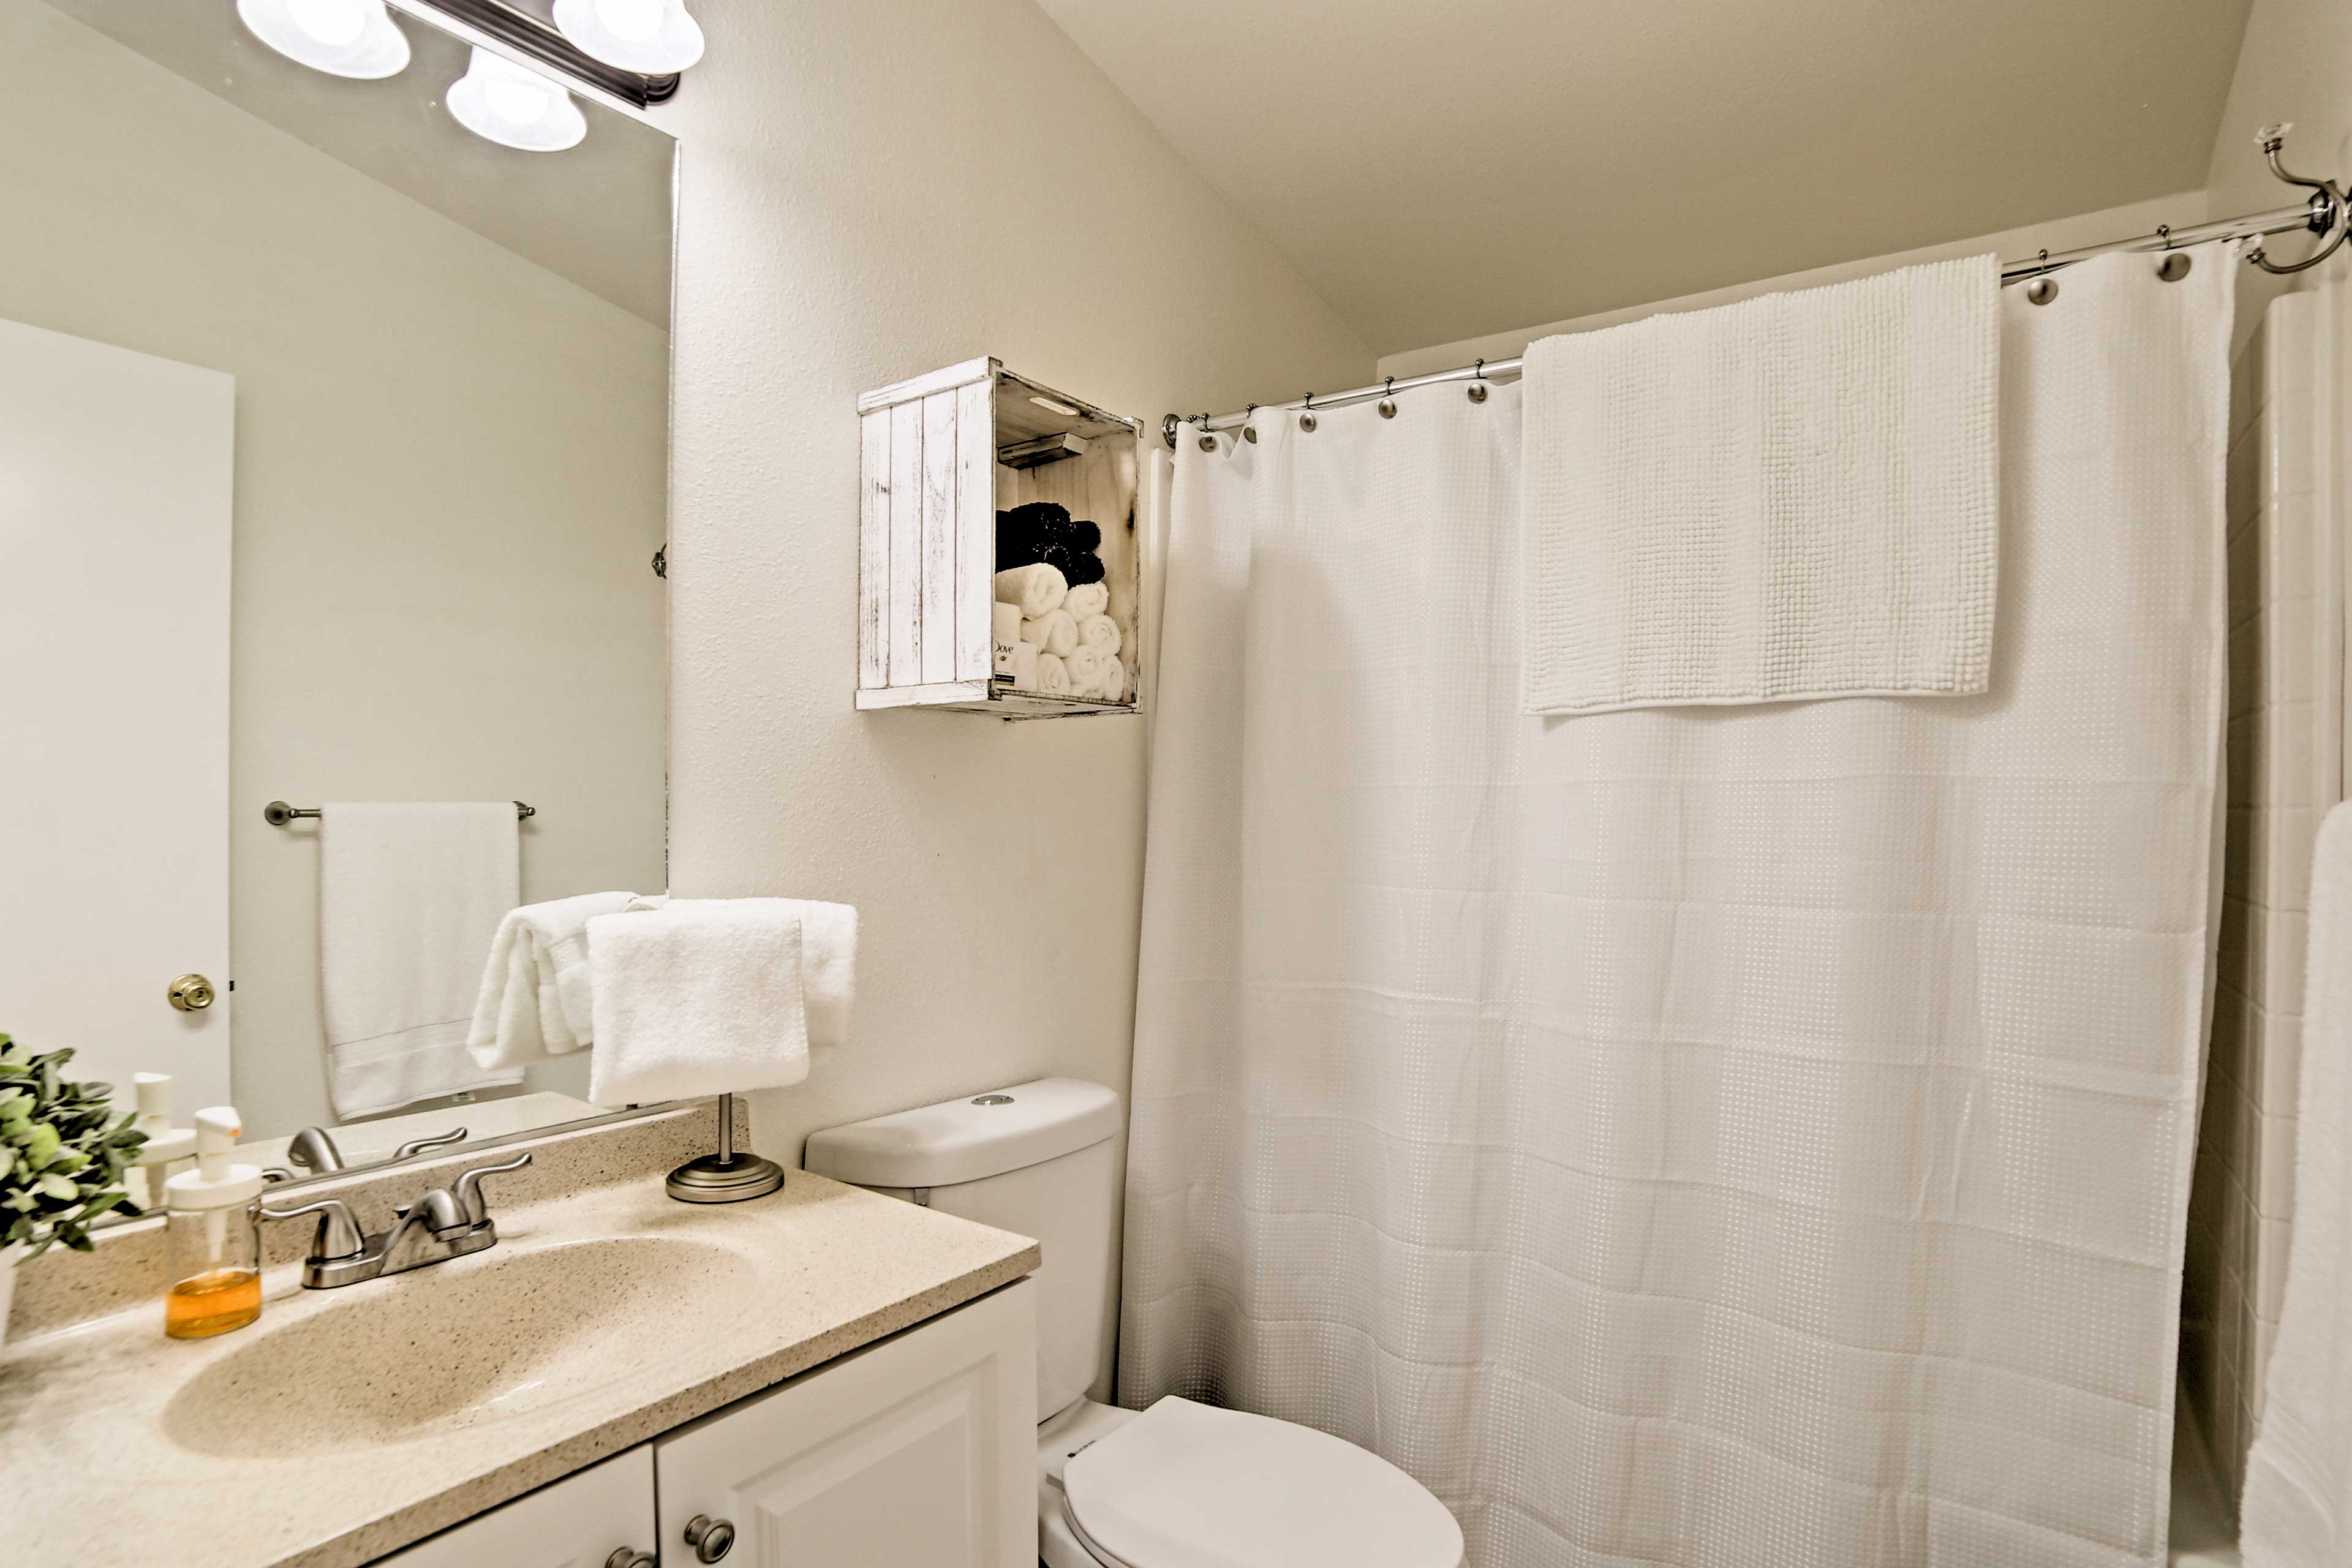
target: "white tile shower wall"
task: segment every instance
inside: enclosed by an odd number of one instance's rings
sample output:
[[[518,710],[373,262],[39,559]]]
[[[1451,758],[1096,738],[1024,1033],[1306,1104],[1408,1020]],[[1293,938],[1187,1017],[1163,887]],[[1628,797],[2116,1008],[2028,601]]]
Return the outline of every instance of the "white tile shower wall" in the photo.
[[[2223,1489],[2235,1507],[2279,1311],[2291,1215],[2308,874],[2316,820],[2338,796],[2339,712],[2333,663],[2342,656],[2333,636],[2335,553],[2320,523],[2326,515],[2318,474],[2326,403],[2321,374],[2325,297],[2298,292],[2274,300],[2236,363],[2228,480],[2231,701],[2227,743],[2228,818],[2213,1022],[2184,1281],[2181,1395],[2210,1446]]]

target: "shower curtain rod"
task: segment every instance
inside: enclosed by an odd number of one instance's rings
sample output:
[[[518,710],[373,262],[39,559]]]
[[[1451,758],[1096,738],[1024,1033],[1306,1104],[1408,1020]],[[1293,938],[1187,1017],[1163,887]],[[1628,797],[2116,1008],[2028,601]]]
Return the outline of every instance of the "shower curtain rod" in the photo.
[[[2260,237],[2302,230],[2333,237],[2316,253],[2300,262],[2278,265],[2268,260],[2259,244],[2248,250],[2245,259],[2276,274],[2305,270],[2333,253],[2347,238],[2347,196],[2337,184],[2293,175],[2280,166],[2278,154],[2290,126],[2265,127],[2256,138],[2276,178],[2311,189],[2309,199],[2295,205],[2177,230],[2166,226],[2148,235],[2054,253],[2044,250],[2030,259],[2002,263],[2001,285],[2031,280],[2103,254],[2169,251],[2219,240]],[[1409,377],[1390,377],[1380,383],[1330,394],[1309,394],[1302,399],[1212,416],[1204,414],[1186,419],[1170,413],[1160,424],[1163,438],[1173,450],[1181,426],[1194,425],[1205,441],[1211,434],[1244,426],[1261,407],[1283,411],[1315,411],[1391,397],[1397,392],[1454,383],[1470,383],[1473,400],[1484,400],[1486,383],[1517,379],[1524,361],[1515,356]],[[2035,295],[2037,304],[2051,296]]]

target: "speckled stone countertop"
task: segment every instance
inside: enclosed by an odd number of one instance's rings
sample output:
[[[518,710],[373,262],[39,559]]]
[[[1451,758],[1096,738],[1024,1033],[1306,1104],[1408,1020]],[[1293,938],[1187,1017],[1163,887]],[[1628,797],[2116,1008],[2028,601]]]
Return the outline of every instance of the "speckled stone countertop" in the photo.
[[[352,1568],[1034,1270],[1041,1254],[1029,1240],[794,1170],[782,1193],[744,1204],[697,1206],[668,1200],[657,1174],[500,1211],[499,1246],[480,1254],[337,1290],[302,1291],[295,1267],[270,1269],[260,1322],[209,1341],[163,1339],[159,1300],[9,1344],[0,1357],[0,1443],[6,1452],[8,1560],[89,1568]],[[336,1398],[366,1401],[352,1373],[320,1362],[361,1320],[327,1325],[326,1315],[361,1307],[383,1360],[415,1369],[415,1387],[380,1430],[334,1416]],[[467,1419],[461,1411],[509,1383],[533,1390],[528,1409]],[[572,1345],[552,1374],[515,1337],[549,1336],[551,1321]],[[187,1399],[174,1399],[219,1363],[241,1355]]]

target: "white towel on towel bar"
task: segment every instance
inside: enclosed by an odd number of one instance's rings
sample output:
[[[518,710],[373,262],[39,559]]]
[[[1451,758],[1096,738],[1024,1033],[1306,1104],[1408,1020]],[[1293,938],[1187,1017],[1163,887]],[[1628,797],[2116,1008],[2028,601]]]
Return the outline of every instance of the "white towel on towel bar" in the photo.
[[[2338,1568],[2352,1558],[2352,805],[2338,805],[2326,816],[2318,836],[2312,875],[2292,1233],[2281,1321],[2267,1375],[2264,1407],[2248,1462],[2242,1510],[2242,1550],[2247,1568]]]
[[[485,1070],[466,1048],[484,959],[503,918],[519,901],[519,821],[511,800],[484,803],[328,803],[320,819],[320,940],[330,1100],[338,1120],[384,1111],[426,1098],[521,1081],[520,1068]]]
[[[807,1077],[811,1045],[845,1044],[854,983],[856,914],[850,906],[780,899],[698,900],[639,899],[625,912],[597,916],[588,925],[594,996],[590,1099],[599,1104],[618,1105],[792,1085]]]
[[[1997,566],[1999,263],[1990,254],[1537,342],[1525,356],[1521,578],[1525,710],[1559,715],[1656,705],[1743,703],[1870,695],[1982,693],[1988,682]]]
[[[802,985],[806,1014],[809,1045],[814,1051],[826,1051],[848,1045],[855,996],[856,959],[859,923],[855,906],[829,901],[774,899],[751,899],[719,900],[676,900],[666,894],[635,896],[626,906],[629,910],[660,910],[691,904],[723,902],[731,906],[790,906],[800,917],[803,932]]]
[[[484,970],[467,1043],[475,1061],[486,1069],[517,1068],[578,1051],[593,1042],[592,993],[585,927],[590,918],[625,910],[635,894],[611,890],[528,905],[511,910],[500,922]]]

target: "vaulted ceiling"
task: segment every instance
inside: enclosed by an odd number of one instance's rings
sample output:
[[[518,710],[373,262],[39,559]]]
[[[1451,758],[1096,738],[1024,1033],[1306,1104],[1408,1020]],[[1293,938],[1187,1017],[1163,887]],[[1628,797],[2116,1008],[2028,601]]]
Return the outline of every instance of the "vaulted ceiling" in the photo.
[[[2017,226],[2202,185],[2247,12],[2247,0],[1201,0],[1146,8],[1130,0],[1040,0],[1042,6],[1230,201],[1275,241],[1377,353],[1454,340]]]

